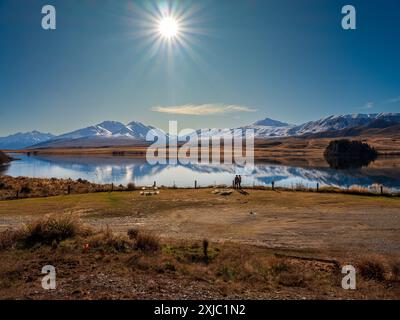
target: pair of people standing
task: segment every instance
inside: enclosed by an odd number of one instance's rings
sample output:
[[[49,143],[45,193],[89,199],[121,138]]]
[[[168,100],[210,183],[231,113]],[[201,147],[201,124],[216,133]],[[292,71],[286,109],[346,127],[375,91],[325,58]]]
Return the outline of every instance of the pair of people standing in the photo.
[[[236,175],[234,181],[234,188],[237,189],[241,189],[241,183],[242,179],[240,175]]]

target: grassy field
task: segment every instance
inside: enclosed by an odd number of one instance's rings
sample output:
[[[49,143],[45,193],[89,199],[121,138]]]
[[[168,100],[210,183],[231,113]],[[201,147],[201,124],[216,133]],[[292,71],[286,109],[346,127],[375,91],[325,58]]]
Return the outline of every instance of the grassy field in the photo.
[[[59,214],[68,213],[78,216],[95,227],[110,225],[115,231],[123,233],[132,226],[141,226],[155,231],[168,238],[208,238],[213,241],[226,240],[271,247],[341,250],[345,252],[375,251],[387,254],[400,252],[399,232],[400,228],[400,198],[373,197],[341,194],[278,191],[264,190],[248,190],[242,193],[236,191],[229,196],[212,194],[213,189],[165,189],[157,196],[142,196],[139,191],[127,192],[109,192],[0,202],[0,229],[49,214]]]
[[[85,299],[106,298],[117,299],[200,298],[272,299],[400,298],[400,289],[397,272],[400,248],[400,198],[374,197],[340,194],[259,190],[236,191],[226,196],[213,193],[214,189],[165,189],[156,196],[141,196],[140,191],[95,193],[6,201],[0,201],[0,238],[8,244],[10,229],[19,230],[23,223],[29,224],[45,217],[73,217],[94,231],[89,234],[81,235],[60,241],[32,245],[28,248],[19,246],[0,249],[0,298],[56,299]],[[367,276],[359,277],[357,291],[346,291],[341,288],[340,265],[351,264],[367,270]],[[60,289],[50,293],[40,288],[40,268],[47,264],[57,265]],[[137,240],[127,238],[128,230],[139,230],[156,238],[158,250],[149,253],[137,248]],[[207,254],[204,253],[203,239],[207,239]],[[86,242],[91,245],[88,251],[82,249]],[[374,269],[372,279],[368,278],[370,268]],[[376,275],[376,268],[381,271]]]

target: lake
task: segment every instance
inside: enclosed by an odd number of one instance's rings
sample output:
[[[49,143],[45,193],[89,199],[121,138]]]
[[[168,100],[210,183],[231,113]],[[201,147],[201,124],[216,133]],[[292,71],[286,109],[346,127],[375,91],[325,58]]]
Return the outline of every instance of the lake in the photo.
[[[49,178],[53,177],[58,178],[84,179],[96,183],[113,183],[117,185],[121,184],[125,185],[132,182],[139,186],[151,186],[155,182],[160,186],[193,187],[195,179],[199,186],[205,186],[225,184],[230,186],[236,173],[234,165],[180,165],[149,165],[145,159],[111,156],[60,156],[48,155],[29,156],[22,154],[11,155],[20,159],[2,168],[0,174],[16,177],[21,176]],[[262,163],[256,163],[255,168],[252,174],[242,176],[242,184],[246,186],[270,186],[273,180],[276,186],[291,187],[301,184],[307,187],[315,188],[318,182],[321,186],[332,186],[344,188],[355,185],[369,187],[380,184],[394,191],[400,191],[400,162],[395,161],[389,165],[375,165],[365,168],[338,170],[328,167],[303,167]]]

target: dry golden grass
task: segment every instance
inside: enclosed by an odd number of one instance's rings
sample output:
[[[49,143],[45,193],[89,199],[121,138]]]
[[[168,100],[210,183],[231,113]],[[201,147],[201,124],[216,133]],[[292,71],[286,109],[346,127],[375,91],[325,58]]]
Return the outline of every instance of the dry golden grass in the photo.
[[[34,221],[15,230],[7,230],[0,233],[0,249],[6,249],[18,246],[30,248],[31,247],[43,245],[51,245],[56,246],[62,241],[68,239],[73,238],[79,235],[86,235],[91,232],[89,228],[83,226],[76,218],[69,215],[63,215],[59,216],[50,216]]]
[[[114,234],[111,229],[107,225],[107,228],[98,232],[88,239],[87,242],[88,246],[84,246],[84,250],[93,249],[97,250],[101,250],[121,252],[125,252],[130,250],[132,246],[128,239],[122,236]]]
[[[91,183],[88,181],[80,179],[76,180],[68,179],[59,179],[53,178],[49,179],[41,178],[16,177],[16,178],[8,176],[0,176],[0,200],[42,197],[56,196],[59,195],[89,193],[101,192],[114,190],[115,191],[123,191],[127,188],[123,186],[113,186],[110,184],[99,184]]]
[[[27,294],[32,298],[76,298],[76,291],[91,292],[86,298],[94,299],[103,297],[118,298],[122,295],[126,298],[135,297],[129,295],[140,281],[141,286],[139,290],[150,298],[160,297],[160,290],[167,290],[172,297],[172,288],[177,285],[180,289],[173,297],[182,297],[195,292],[198,298],[205,293],[209,297],[237,297],[239,293],[242,298],[285,297],[299,298],[304,297],[315,298],[334,293],[334,297],[343,298],[352,294],[356,297],[370,298],[380,296],[397,297],[396,281],[385,291],[376,275],[375,261],[372,263],[375,282],[369,280],[366,286],[360,278],[360,290],[350,293],[340,288],[338,277],[340,271],[328,262],[298,259],[291,257],[276,257],[273,251],[251,246],[244,246],[231,243],[218,243],[198,241],[180,241],[164,239],[162,244],[158,238],[144,230],[139,230],[132,239],[115,233],[108,227],[94,234],[78,232],[86,228],[63,218],[51,218],[32,223],[30,230],[41,230],[33,233],[44,235],[45,241],[41,238],[31,250],[12,245],[0,252],[0,297],[24,298]],[[50,297],[46,291],[38,291],[30,278],[37,273],[38,257],[43,257],[44,261],[39,263],[51,263],[57,266],[60,273],[58,281],[64,290],[52,292]],[[2,232],[0,238],[9,242],[14,241],[9,232]],[[50,239],[62,239],[57,246],[50,244]],[[144,251],[136,245],[138,241],[144,241]],[[79,277],[76,281],[69,278],[78,273]],[[149,242],[152,254],[148,254]],[[372,260],[368,258],[368,269]],[[83,278],[92,280],[82,281]],[[159,250],[153,251],[156,246]]]
[[[138,231],[140,232],[136,235],[135,242],[135,248],[142,251],[143,252],[155,252],[159,251],[161,247],[160,240],[159,236],[158,236],[152,232],[148,231],[142,232],[144,231]]]

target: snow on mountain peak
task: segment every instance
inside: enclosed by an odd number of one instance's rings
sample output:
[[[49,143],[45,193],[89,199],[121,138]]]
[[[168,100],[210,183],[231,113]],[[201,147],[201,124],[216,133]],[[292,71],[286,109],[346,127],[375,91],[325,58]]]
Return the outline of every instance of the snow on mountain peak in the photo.
[[[257,121],[258,122],[253,123],[253,126],[261,126],[278,127],[284,127],[291,126],[287,123],[286,123],[276,120],[274,120],[270,118],[265,118],[265,119]]]
[[[81,139],[98,140],[110,138],[114,138],[114,143],[119,138],[125,141],[130,138],[133,141],[144,141],[149,131],[154,129],[163,131],[136,121],[131,122],[126,125],[117,121],[103,121],[101,123],[67,133],[57,136],[39,132],[35,130],[27,133],[19,133],[6,137],[0,138],[0,149],[17,149],[24,148],[38,144],[42,147],[50,145],[55,142],[62,142],[76,140],[77,145],[83,143]],[[380,113],[378,114],[360,114],[332,115],[315,121],[311,121],[300,125],[293,125],[267,118],[237,129],[253,129],[255,138],[267,138],[278,137],[299,136],[330,131],[337,131],[345,129],[371,125],[377,126],[379,121],[379,127],[382,127],[400,123],[400,113]],[[217,132],[210,131],[209,135],[217,134]]]

